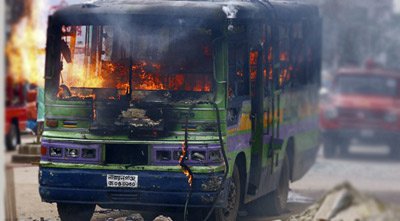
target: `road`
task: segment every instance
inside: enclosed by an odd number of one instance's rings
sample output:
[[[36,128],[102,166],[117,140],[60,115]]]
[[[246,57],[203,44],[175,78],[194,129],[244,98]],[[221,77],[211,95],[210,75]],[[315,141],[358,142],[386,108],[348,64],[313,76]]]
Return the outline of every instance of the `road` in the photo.
[[[350,149],[350,155],[345,158],[324,159],[319,153],[316,163],[312,168],[301,180],[291,184],[291,190],[289,201],[289,208],[287,212],[280,217],[268,217],[255,215],[254,211],[250,210],[241,212],[240,221],[267,221],[285,217],[304,209],[311,203],[321,198],[325,192],[340,183],[348,181],[361,191],[377,198],[385,203],[400,205],[400,160],[396,161],[388,158],[388,148],[381,146],[373,146],[369,147],[356,145]],[[59,220],[56,208],[54,204],[41,203],[38,191],[38,170],[37,166],[29,165],[15,165],[14,170],[17,214],[20,220],[39,220],[42,218],[45,220]],[[127,211],[117,211],[105,210],[97,208],[93,220],[98,221],[103,220],[107,217],[117,217],[126,215],[133,212]],[[175,220],[179,220],[182,214],[170,213],[165,214],[171,216]],[[146,213],[144,218],[151,220],[155,215]],[[10,159],[11,153],[7,153],[5,158]]]

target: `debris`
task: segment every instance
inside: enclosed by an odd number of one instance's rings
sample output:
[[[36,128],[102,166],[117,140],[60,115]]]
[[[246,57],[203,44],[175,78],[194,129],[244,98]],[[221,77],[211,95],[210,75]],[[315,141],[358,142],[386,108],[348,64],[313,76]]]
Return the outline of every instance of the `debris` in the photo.
[[[144,221],[144,218],[139,214],[133,214],[125,218],[125,221]]]
[[[400,215],[400,211],[392,208],[371,197],[366,196],[360,193],[356,190],[348,183],[340,184],[327,194],[319,201],[311,206],[299,215],[291,216],[287,221],[319,221],[323,220],[340,221],[354,220],[363,221],[394,221],[399,220]]]
[[[146,111],[142,109],[132,108],[125,111],[122,111],[122,117],[125,118],[146,118],[145,113],[146,115]]]
[[[290,190],[288,194],[288,203],[299,203],[310,204],[315,202],[316,201],[312,198],[304,196],[295,192],[296,191]]]
[[[152,221],[173,221],[170,217],[166,217],[161,215],[157,217]]]

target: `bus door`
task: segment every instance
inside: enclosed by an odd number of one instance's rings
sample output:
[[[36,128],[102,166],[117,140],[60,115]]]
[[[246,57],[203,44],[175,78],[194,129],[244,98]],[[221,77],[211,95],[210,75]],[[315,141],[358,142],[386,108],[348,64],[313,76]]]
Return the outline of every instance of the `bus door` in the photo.
[[[263,147],[263,171],[262,178],[263,192],[269,192],[274,189],[276,183],[279,178],[279,174],[277,169],[279,160],[279,154],[282,149],[283,141],[281,138],[280,130],[281,124],[280,120],[282,115],[281,108],[281,94],[282,92],[279,87],[279,79],[281,70],[280,63],[276,62],[280,60],[279,45],[279,38],[277,35],[278,31],[274,25],[266,25],[264,31],[266,40],[264,44],[264,59],[262,60],[263,64],[263,92],[261,92],[263,95],[263,135],[262,135],[264,144]]]
[[[267,133],[270,138],[269,141],[268,158],[271,164],[269,168],[270,170],[270,174],[279,175],[275,169],[279,167],[279,154],[281,153],[284,141],[280,132],[281,124],[281,120],[283,116],[281,99],[284,91],[282,85],[285,79],[288,70],[287,63],[288,52],[289,48],[287,47],[288,39],[287,35],[288,35],[287,29],[281,25],[273,25],[272,32],[276,33],[271,36],[271,47],[268,53],[269,58],[267,62],[269,69],[268,85],[266,93],[269,101],[267,106],[268,120]]]
[[[251,164],[249,182],[248,190],[248,194],[256,195],[259,188],[260,182],[262,175],[262,165],[263,159],[266,155],[263,150],[263,121],[264,116],[263,109],[263,63],[262,64],[263,59],[262,46],[260,45],[250,50],[249,62],[251,86],[251,116],[250,114],[251,122]]]

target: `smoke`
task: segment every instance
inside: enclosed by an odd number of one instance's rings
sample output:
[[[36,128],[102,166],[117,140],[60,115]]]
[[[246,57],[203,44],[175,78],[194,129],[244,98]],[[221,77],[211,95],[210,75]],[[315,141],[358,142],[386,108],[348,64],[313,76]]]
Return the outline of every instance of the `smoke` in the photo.
[[[222,7],[223,12],[225,13],[228,19],[235,19],[237,14],[238,10],[234,5],[230,4],[227,5]]]

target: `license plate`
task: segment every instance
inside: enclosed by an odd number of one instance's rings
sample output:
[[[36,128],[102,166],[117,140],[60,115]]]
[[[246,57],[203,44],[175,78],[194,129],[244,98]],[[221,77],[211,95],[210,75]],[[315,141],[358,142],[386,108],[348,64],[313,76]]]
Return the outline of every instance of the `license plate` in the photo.
[[[370,137],[374,136],[374,131],[372,130],[362,130],[361,132],[361,136],[364,137]]]
[[[131,175],[113,174],[107,174],[107,187],[118,188],[137,188],[138,186],[138,176],[136,175]]]

